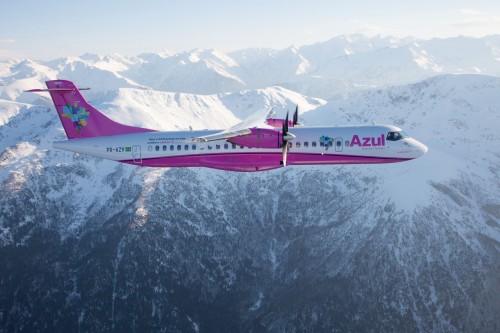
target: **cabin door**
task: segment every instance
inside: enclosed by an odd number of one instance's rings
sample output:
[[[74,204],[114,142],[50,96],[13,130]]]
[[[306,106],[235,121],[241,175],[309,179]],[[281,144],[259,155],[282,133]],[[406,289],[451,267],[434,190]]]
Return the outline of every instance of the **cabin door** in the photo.
[[[334,143],[335,147],[335,151],[338,152],[342,152],[343,150],[343,139],[339,137],[337,137],[336,139],[335,137],[335,141]]]
[[[132,154],[133,162],[138,164],[142,163],[141,150],[141,149],[139,145],[136,145],[132,147]]]

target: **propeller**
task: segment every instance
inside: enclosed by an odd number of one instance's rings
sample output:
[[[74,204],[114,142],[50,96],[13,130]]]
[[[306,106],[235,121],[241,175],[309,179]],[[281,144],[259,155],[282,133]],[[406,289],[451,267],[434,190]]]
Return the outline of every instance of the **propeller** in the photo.
[[[288,111],[286,117],[284,124],[283,122],[282,131],[282,162],[283,166],[286,166],[288,149],[288,142],[294,139],[296,137],[292,134],[288,132]]]
[[[294,126],[303,126],[303,124],[299,123],[298,118],[298,106],[297,104],[293,117],[293,122]]]

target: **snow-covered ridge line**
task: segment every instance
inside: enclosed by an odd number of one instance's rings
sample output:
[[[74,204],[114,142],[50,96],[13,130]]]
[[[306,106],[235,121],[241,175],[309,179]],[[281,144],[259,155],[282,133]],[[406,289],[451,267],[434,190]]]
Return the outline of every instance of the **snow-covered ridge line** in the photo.
[[[374,87],[415,82],[438,74],[457,73],[500,75],[500,53],[500,35],[481,38],[458,37],[445,39],[417,40],[413,38],[399,39],[388,37],[367,37],[362,35],[338,36],[328,41],[299,47],[290,47],[282,50],[262,49],[248,49],[225,53],[219,50],[198,49],[179,53],[162,52],[157,54],[152,53],[129,57],[117,54],[103,55],[86,54],[80,57],[71,57],[47,61],[19,60],[13,59],[0,62],[0,98],[28,102],[34,99],[21,92],[36,85],[43,85],[43,81],[57,78],[68,79],[85,86],[93,85],[93,96],[99,97],[119,88],[136,88],[200,94],[213,94],[280,85],[306,95],[324,98],[338,97],[353,91]]]

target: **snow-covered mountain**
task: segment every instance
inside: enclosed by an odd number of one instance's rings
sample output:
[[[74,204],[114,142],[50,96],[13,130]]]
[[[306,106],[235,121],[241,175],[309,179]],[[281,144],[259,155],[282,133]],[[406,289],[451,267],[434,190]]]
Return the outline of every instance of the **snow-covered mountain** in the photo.
[[[500,258],[500,112],[500,77],[481,75],[439,75],[415,83],[364,90],[350,89],[350,95],[327,101],[275,86],[246,90],[249,80],[237,91],[200,95],[184,92],[146,89],[163,80],[144,81],[128,73],[139,73],[144,65],[176,56],[164,53],[133,58],[84,56],[71,68],[68,59],[42,64],[45,75],[13,78],[15,68],[32,68],[36,65],[14,60],[0,66],[3,97],[0,108],[0,331],[164,331],[168,332],[241,331],[299,332],[306,331],[497,331],[499,326]],[[90,99],[113,119],[129,124],[164,129],[225,127],[264,105],[276,105],[279,115],[298,104],[306,125],[382,123],[394,123],[428,146],[429,154],[409,162],[385,165],[291,167],[262,173],[244,174],[205,169],[147,169],[52,149],[51,141],[65,139],[62,127],[46,97],[33,95],[31,102],[14,89],[69,69],[74,68],[74,81],[94,87],[86,73],[113,78],[116,85],[107,89],[101,80]],[[352,55],[396,48],[408,50],[415,40],[371,39],[371,47],[361,35],[329,41],[338,48],[351,44]],[[213,61],[241,79],[244,57],[255,59],[269,53],[283,62],[288,51],[249,51],[227,55],[238,65],[223,67],[232,61],[213,55]],[[323,62],[326,45],[292,48],[311,64]],[[444,68],[474,66],[485,69],[487,61],[464,58],[463,62],[439,60],[437,48],[431,59]],[[408,69],[407,52],[400,49],[402,70],[415,76],[408,81],[417,81],[421,72]],[[477,59],[487,59],[492,48],[484,47]],[[276,67],[276,78],[283,81],[282,70]],[[363,82],[361,70],[355,81]],[[294,66],[301,67],[299,55]],[[421,49],[430,50],[421,40]]]
[[[36,85],[43,85],[43,81],[56,77],[63,77],[83,85],[92,84],[91,96],[100,98],[108,92],[121,88],[138,88],[198,94],[212,94],[262,88],[277,85],[311,96],[327,99],[342,96],[353,91],[399,84],[413,83],[438,74],[475,74],[500,75],[500,35],[478,38],[459,37],[444,39],[420,40],[413,38],[374,37],[370,38],[362,35],[347,35],[311,45],[287,48],[282,50],[262,49],[248,49],[225,53],[219,50],[206,50],[198,49],[181,53],[163,52],[156,54],[142,54],[131,58],[117,54],[104,56],[88,54],[45,62],[29,60],[9,60],[0,62],[0,98],[32,103],[34,97],[21,92]]]

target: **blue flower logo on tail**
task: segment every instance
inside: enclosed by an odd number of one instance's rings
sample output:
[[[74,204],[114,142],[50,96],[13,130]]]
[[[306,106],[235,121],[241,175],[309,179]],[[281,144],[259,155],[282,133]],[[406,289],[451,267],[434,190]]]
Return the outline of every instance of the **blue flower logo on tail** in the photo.
[[[73,106],[69,104],[63,107],[63,111],[61,116],[68,118],[72,121],[75,128],[77,134],[80,134],[82,128],[86,126],[89,113],[84,107],[78,106],[76,102]]]

